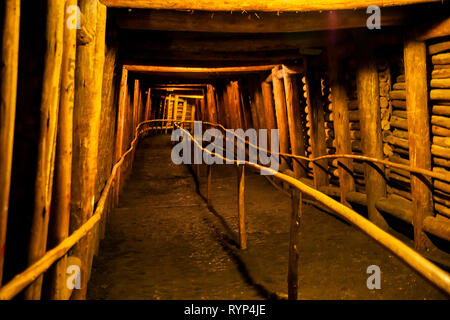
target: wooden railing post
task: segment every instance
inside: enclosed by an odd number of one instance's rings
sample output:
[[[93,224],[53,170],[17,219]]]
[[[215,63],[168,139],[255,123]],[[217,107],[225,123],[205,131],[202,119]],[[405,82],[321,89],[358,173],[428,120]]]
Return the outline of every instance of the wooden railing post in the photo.
[[[292,208],[290,222],[289,254],[288,277],[288,300],[298,300],[298,294],[299,280],[298,276],[299,262],[299,254],[300,226],[302,215],[302,193],[296,188],[291,194],[291,202]]]
[[[1,67],[0,110],[0,287],[2,283],[2,278],[5,248],[10,189],[13,148],[16,107],[19,46],[20,14],[20,0],[7,0],[5,4],[4,17],[2,46],[1,61],[2,69]]]
[[[211,192],[212,174],[212,165],[207,165],[207,203],[208,207],[211,206]]]
[[[247,247],[247,238],[245,220],[245,199],[244,195],[245,189],[245,165],[240,163],[237,167],[238,171],[238,209],[239,231],[239,240],[240,248],[244,251]]]
[[[379,100],[379,80],[375,57],[370,47],[370,45],[361,39],[362,45],[359,49],[360,53],[356,75],[361,137],[361,144],[363,155],[380,159],[384,158],[381,124],[381,112]],[[389,227],[386,221],[375,205],[377,200],[386,196],[386,182],[384,174],[384,166],[366,162],[364,165],[368,215],[369,219],[382,229],[387,230]]]
[[[343,74],[345,71],[342,65],[342,60],[336,55],[336,48],[330,47],[328,51],[329,65],[329,77],[331,92],[331,101],[333,105],[334,133],[335,133],[336,149],[336,154],[351,154],[352,152],[350,137],[348,106],[348,98],[346,90],[344,86],[345,80]],[[342,159],[338,161],[339,178],[341,198],[341,203],[350,206],[350,204],[345,197],[347,193],[354,190],[354,180],[352,176],[353,165],[351,160],[346,159]]]
[[[426,52],[426,46],[425,42],[406,40],[404,50],[406,97],[407,116],[408,124],[410,166],[420,168],[431,170],[431,149],[429,119],[427,83]],[[428,216],[433,215],[433,205],[430,179],[420,175],[415,174],[411,174],[411,186],[413,217],[414,235],[414,242],[416,250],[423,250],[426,246],[427,238],[423,230],[423,220]]]

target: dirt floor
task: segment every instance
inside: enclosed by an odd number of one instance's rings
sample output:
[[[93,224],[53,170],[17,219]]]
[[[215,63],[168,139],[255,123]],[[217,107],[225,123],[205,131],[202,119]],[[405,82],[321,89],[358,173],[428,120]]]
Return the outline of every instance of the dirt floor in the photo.
[[[94,259],[94,267],[88,289],[88,299],[266,299],[287,296],[288,233],[289,229],[290,199],[285,193],[274,188],[263,176],[247,171],[246,179],[246,207],[248,238],[248,249],[244,252],[237,248],[236,168],[232,166],[213,166],[212,208],[208,209],[204,200],[196,191],[194,179],[187,166],[173,164],[170,159],[171,146],[167,137],[149,137],[142,141],[137,152],[132,175],[120,199],[120,206],[112,212],[107,229],[106,239],[102,241],[99,256]],[[444,295],[391,254],[353,227],[334,217],[306,204],[303,217],[300,250],[300,299],[447,299]],[[365,284],[369,275],[365,272],[370,264],[381,267],[382,277],[380,290],[369,290]],[[200,194],[206,194],[204,169],[200,181]]]

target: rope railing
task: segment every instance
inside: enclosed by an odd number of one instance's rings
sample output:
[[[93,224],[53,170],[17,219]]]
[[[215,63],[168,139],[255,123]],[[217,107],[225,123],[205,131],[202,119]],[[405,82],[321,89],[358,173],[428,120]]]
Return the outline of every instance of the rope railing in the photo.
[[[230,159],[206,149],[186,130],[176,124],[174,125],[185,132],[197,147],[213,156],[218,157],[225,161],[233,162],[237,165],[244,165],[257,169],[273,176],[289,184],[304,194],[314,199],[354,225],[374,240],[389,250],[420,274],[449,295],[450,295],[450,274],[441,269],[414,250],[370,221],[363,217],[358,213],[323,193],[292,177],[256,163],[240,160]]]
[[[341,216],[360,229],[373,239],[392,252],[432,283],[450,295],[450,275],[429,261],[402,242],[381,229],[351,209],[294,178],[258,164],[239,160],[229,159],[205,149],[188,131],[180,126],[181,121],[162,119],[154,119],[141,122],[136,128],[134,137],[130,144],[130,148],[123,154],[113,167],[110,175],[98,201],[92,216],[83,225],[55,247],[47,252],[38,260],[22,272],[18,274],[6,284],[0,288],[0,300],[8,300],[13,298],[45,272],[57,261],[69,252],[69,250],[91,231],[102,218],[104,214],[105,205],[119,170],[126,158],[135,148],[139,138],[146,132],[153,130],[161,130],[156,127],[142,128],[146,125],[156,122],[172,122],[177,127],[184,131],[197,146],[210,154],[232,162],[236,164],[249,166],[272,175],[296,188],[302,193],[306,194]],[[382,160],[367,157],[350,155],[331,155],[335,158],[347,158],[362,157],[361,160],[376,162],[397,167],[403,169],[441,179],[443,178],[431,171],[414,168]],[[325,156],[310,159],[310,158],[289,154],[279,153],[277,154],[314,162],[329,157]],[[202,122],[228,131],[222,125],[209,122]],[[183,121],[183,123],[191,123],[194,121]]]

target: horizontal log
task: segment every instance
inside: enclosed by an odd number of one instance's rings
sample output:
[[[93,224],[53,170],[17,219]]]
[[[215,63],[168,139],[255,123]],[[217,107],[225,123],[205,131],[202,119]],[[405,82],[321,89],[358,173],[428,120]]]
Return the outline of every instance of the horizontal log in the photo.
[[[138,72],[159,73],[210,73],[214,74],[221,73],[228,74],[226,73],[253,72],[268,71],[273,69],[276,65],[251,66],[237,67],[225,67],[213,68],[191,67],[173,67],[159,66],[137,65],[124,65],[124,68],[130,71]]]
[[[382,198],[378,200],[375,204],[376,208],[379,210],[389,214],[408,223],[412,224],[412,216],[411,201],[406,200],[402,197],[396,195],[392,195],[387,198]]]
[[[430,92],[430,99],[433,100],[450,100],[450,89],[432,89]]]
[[[450,88],[450,78],[444,78],[442,79],[432,79],[430,83],[430,86],[433,88]]]
[[[386,137],[386,141],[391,144],[398,147],[408,150],[409,148],[409,144],[408,140],[399,138],[393,135],[389,135],[391,136]]]
[[[450,53],[441,53],[432,56],[432,63],[435,64],[441,65],[446,64],[450,64]]]
[[[406,91],[404,90],[394,90],[390,92],[390,98],[394,100],[395,99],[402,100],[406,100]]]
[[[437,157],[433,157],[433,164],[438,166],[447,167],[445,168],[450,168],[450,160],[448,159]]]
[[[394,108],[397,108],[402,110],[406,110],[406,100],[392,100],[391,103]]]
[[[207,12],[213,10],[201,11],[187,11],[135,10],[130,12],[126,10],[118,10],[114,15],[116,23],[121,29],[175,31],[246,33],[277,33],[308,32],[329,29],[329,14],[325,12],[305,12],[301,13],[289,12],[278,13],[279,9],[272,12],[261,12],[260,9],[258,13],[248,12],[244,13],[239,9],[237,14],[231,14],[227,9],[227,12]],[[367,15],[366,10],[339,10],[334,13],[333,30],[342,29],[366,27]],[[385,8],[381,17],[381,26],[385,26],[402,24],[405,20],[408,13],[400,8]],[[167,6],[165,9],[174,9]]]
[[[446,159],[450,159],[450,148],[439,146],[433,144],[431,147],[431,151],[432,155],[433,155]]]
[[[434,65],[433,70],[446,70],[450,69],[450,64],[447,64],[443,65]]]
[[[405,76],[406,75],[402,74],[398,76],[397,75],[396,82],[405,82]]]
[[[445,137],[449,137],[450,135],[450,129],[444,128],[439,126],[433,125],[432,127],[432,131],[433,135],[436,135]]]
[[[350,100],[348,103],[348,109],[351,110],[358,110],[359,106],[357,105],[359,104],[358,100]]]
[[[437,69],[432,71],[432,79],[439,79],[446,78],[450,78],[450,65],[449,68],[443,69]]]
[[[394,129],[393,133],[391,134],[394,136],[398,138],[404,139],[408,140],[409,138],[409,136],[408,131],[398,129]]]
[[[438,116],[434,116],[434,114],[431,118],[431,122],[434,126],[435,125],[449,129],[450,129],[450,117]]]
[[[402,175],[392,171],[393,172],[389,172],[388,177],[389,180],[394,180],[408,186],[410,185],[410,178],[406,177]]]
[[[441,203],[435,203],[435,210],[441,214],[447,217],[450,217],[450,210],[448,206],[440,204]]]
[[[432,142],[433,140],[433,144],[439,146],[450,148],[450,136],[448,137],[446,137],[434,136]]]
[[[300,0],[279,0],[269,1],[249,0],[245,1],[237,0],[232,0],[217,2],[209,0],[114,0],[99,0],[108,7],[127,8],[152,9],[191,10],[218,11],[236,11],[240,13],[246,11],[278,12],[289,11],[311,11],[355,9],[365,9],[373,4],[380,7],[390,7],[394,6],[438,2],[435,0],[361,0],[350,2],[344,2],[341,0],[322,0],[318,1]]]
[[[394,127],[406,130],[408,130],[408,123],[406,119],[401,118],[394,116],[392,116],[391,119],[391,126]]]
[[[427,216],[423,221],[423,229],[427,232],[439,237],[448,241],[450,241],[450,220],[448,219],[445,220],[436,218],[437,217]]]
[[[407,112],[403,110],[394,110],[392,113],[392,115],[403,119],[407,119]]]
[[[405,87],[405,82],[398,82],[393,85],[393,90],[405,90],[406,86]]]
[[[432,114],[437,115],[439,115],[450,116],[450,106],[440,105],[434,105],[432,108]]]
[[[410,161],[407,159],[401,157],[397,155],[393,155],[389,157],[389,161],[396,163],[403,164],[408,166],[410,165]]]
[[[361,192],[351,191],[346,194],[346,200],[352,203],[354,203],[364,206],[368,205],[367,204],[367,195]]]
[[[441,42],[434,44],[432,44],[428,46],[428,52],[430,55],[434,55],[434,54],[450,50],[450,41],[443,41],[445,42]]]

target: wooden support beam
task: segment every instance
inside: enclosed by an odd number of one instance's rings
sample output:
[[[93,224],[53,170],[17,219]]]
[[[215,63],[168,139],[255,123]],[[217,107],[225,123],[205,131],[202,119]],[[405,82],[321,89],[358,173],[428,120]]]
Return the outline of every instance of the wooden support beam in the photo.
[[[237,200],[238,204],[238,210],[239,232],[239,239],[240,249],[243,250],[247,249],[247,237],[245,219],[245,165],[237,165],[238,179],[238,196]]]
[[[439,2],[436,0],[359,0],[351,2],[344,2],[341,0],[322,0],[318,1],[298,0],[278,0],[262,2],[257,0],[250,0],[243,2],[239,0],[231,0],[224,2],[217,3],[210,0],[99,0],[109,7],[129,8],[152,9],[192,10],[219,11],[235,11],[239,12],[246,11],[280,12],[284,11],[313,11],[355,9],[365,9],[371,5],[376,5],[380,7],[385,7],[423,3]]]
[[[137,125],[139,116],[139,104],[140,88],[140,84],[139,79],[135,79],[134,84],[133,104],[133,123],[132,130],[134,131]]]
[[[356,75],[358,101],[361,138],[361,143],[363,155],[379,159],[383,159],[383,142],[381,126],[381,111],[379,103],[379,81],[376,60],[369,45],[361,36],[360,40],[361,45],[358,65]],[[383,166],[371,163],[365,163],[365,185],[367,197],[367,206],[369,219],[382,229],[387,230],[389,227],[386,221],[376,207],[375,204],[378,199],[386,197],[386,184]]]
[[[412,40],[406,40],[404,50],[404,56],[406,87],[406,102],[408,115],[409,151],[410,166],[425,169],[431,170],[431,149],[429,119],[428,104],[426,57],[426,43]],[[411,185],[413,217],[414,233],[414,242],[416,250],[422,250],[426,248],[427,240],[425,233],[423,231],[423,222],[426,217],[433,215],[433,209],[432,192],[430,188],[430,179],[426,177],[413,174],[411,176]]]
[[[333,105],[333,109],[332,113],[334,119],[333,123],[334,129],[337,154],[352,154],[352,150],[350,138],[350,131],[348,111],[348,98],[345,86],[344,71],[341,60],[335,53],[334,48],[330,47],[328,51],[329,64],[330,74],[329,78],[331,91],[331,101]],[[350,205],[346,198],[346,194],[349,192],[354,191],[354,181],[352,177],[352,161],[348,159],[339,159],[339,180],[341,195],[341,202],[349,207]]]
[[[302,156],[306,156],[305,149],[304,132],[306,132],[302,126],[301,120],[303,111],[299,100],[300,94],[298,85],[300,81],[298,74],[290,72],[287,66],[283,65],[283,76],[285,92],[287,113],[288,125],[291,149],[291,153]],[[306,176],[306,172],[307,164],[303,161],[301,162],[293,160],[293,167],[295,178],[298,178]]]
[[[277,12],[281,10],[273,10],[276,12],[267,12],[230,14],[230,12],[218,12],[196,11],[192,12],[152,10],[137,10],[129,12],[128,10],[120,10],[115,15],[115,20],[121,29],[144,30],[179,31],[230,33],[280,33],[307,32],[330,29],[330,12],[304,12],[300,13],[290,12]],[[366,27],[368,16],[366,8],[359,10],[340,10],[333,12],[333,30],[341,29]],[[381,25],[384,27],[403,24],[409,11],[402,8],[384,8],[381,17]]]
[[[217,123],[217,107],[216,100],[215,87],[208,83],[207,88],[206,100],[207,114],[207,118],[209,122]]]
[[[325,105],[321,87],[321,79],[319,71],[320,69],[313,65],[313,60],[308,60],[307,65],[305,79],[307,102],[311,125],[311,131],[310,138],[311,136],[312,157],[318,157],[327,154],[326,147],[326,137],[324,123],[325,112],[324,107]],[[318,189],[323,186],[327,186],[329,182],[328,175],[328,160],[323,160],[314,163],[313,172],[314,170],[314,185],[316,189]]]
[[[272,129],[277,129],[277,126],[275,113],[273,95],[273,91],[271,83],[268,83],[262,80],[261,84],[263,103],[265,118],[266,123],[266,127],[268,130]],[[271,136],[268,131],[268,148],[271,148]]]
[[[4,19],[2,41],[1,65],[0,110],[0,287],[2,284],[2,279],[6,237],[10,190],[14,135],[16,107],[18,63],[19,57],[20,15],[21,11],[20,0],[7,0],[4,4]]]
[[[216,74],[221,73],[225,74],[230,73],[250,73],[254,72],[267,71],[273,69],[274,65],[251,66],[239,67],[222,67],[214,68],[192,67],[175,67],[159,66],[137,65],[123,65],[128,71],[141,72],[164,73],[209,73]]]
[[[37,173],[35,187],[35,202],[32,223],[28,256],[28,264],[31,265],[44,255],[46,251],[48,228],[52,190],[54,165],[57,131],[59,104],[59,94],[63,48],[63,38],[64,2],[53,0],[48,0],[46,33],[47,49],[45,56],[45,64],[44,73],[42,81],[41,114],[41,129],[38,148]],[[29,286],[25,292],[25,299],[35,300],[41,298],[41,290],[43,277],[41,276],[34,283]]]
[[[298,298],[299,279],[298,275],[299,263],[299,255],[300,233],[300,226],[303,210],[302,198],[302,193],[298,190],[293,190],[291,194],[291,207],[292,205],[290,224],[289,251],[288,279],[288,300],[297,300]]]
[[[285,153],[289,153],[289,145],[288,124],[285,94],[283,80],[278,79],[276,75],[279,71],[279,67],[272,68],[272,77],[273,93],[275,105],[275,109],[277,126],[279,135],[279,140],[280,152]],[[286,160],[282,158],[280,165],[280,170],[287,168]]]
[[[123,147],[124,143],[125,130],[126,122],[126,109],[127,105],[126,102],[128,94],[128,71],[126,68],[122,68],[122,73],[120,86],[118,107],[118,111],[116,131],[115,159],[115,163],[119,160],[122,155],[124,151]],[[121,178],[121,174],[122,170],[119,169],[117,175],[115,191],[115,200],[116,206],[118,203],[120,190]]]
[[[149,88],[147,92],[147,99],[145,109],[145,113],[144,120],[149,120],[151,119],[152,107],[151,90],[153,89]]]
[[[421,26],[417,28],[416,35],[416,41],[425,41],[431,39],[440,37],[444,37],[450,35],[450,18],[446,17],[435,21],[427,22],[425,26]]]
[[[48,244],[50,248],[56,246],[68,237],[69,233],[71,188],[72,166],[73,115],[75,81],[76,38],[77,29],[64,28],[63,49],[61,77],[60,102],[59,118],[55,164],[54,191],[56,191],[52,198],[50,224]],[[66,265],[67,257],[65,256],[57,261],[51,273],[50,286],[50,299],[55,300],[64,300],[68,298],[68,291],[66,283]],[[69,18],[71,12],[66,10],[70,6],[77,5],[77,0],[67,0],[65,6],[65,19]]]

